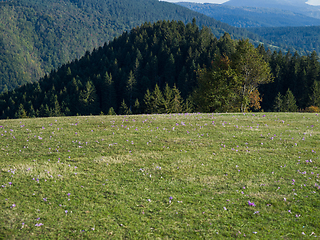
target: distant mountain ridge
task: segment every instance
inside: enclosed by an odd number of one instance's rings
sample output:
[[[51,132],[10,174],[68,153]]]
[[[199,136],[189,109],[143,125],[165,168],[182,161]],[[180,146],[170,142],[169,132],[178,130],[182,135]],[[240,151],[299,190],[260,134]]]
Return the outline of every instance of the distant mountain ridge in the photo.
[[[301,13],[295,13],[291,11],[279,9],[263,7],[245,6],[234,6],[222,4],[215,4],[205,3],[205,4],[186,2],[179,2],[177,4],[188,8],[195,11],[206,15],[222,22],[224,22],[232,26],[243,28],[256,27],[275,27],[298,26],[313,26],[320,25],[320,19],[310,17],[305,15]]]
[[[307,16],[316,18],[320,18],[320,6],[315,6],[307,4],[307,0],[267,0],[269,1],[261,0],[230,0],[222,4],[224,5],[240,7],[259,7],[285,10],[297,13],[301,13]]]
[[[234,26],[243,27],[259,36],[271,45],[282,46],[278,50],[297,52],[300,54],[305,55],[311,54],[313,51],[320,52],[320,26],[319,21],[320,19],[308,17],[300,13],[295,13],[287,10],[283,10],[280,8],[300,7],[302,12],[306,9],[320,10],[320,6],[312,6],[307,4],[302,1],[297,1],[293,2],[272,0],[268,2],[260,1],[253,1],[249,0],[243,1],[233,1],[233,0],[223,4],[202,4],[186,2],[179,2],[178,4],[216,19]],[[272,3],[274,8],[267,8]],[[243,5],[248,4],[249,6],[243,8]],[[232,6],[231,4],[236,5],[238,6]]]

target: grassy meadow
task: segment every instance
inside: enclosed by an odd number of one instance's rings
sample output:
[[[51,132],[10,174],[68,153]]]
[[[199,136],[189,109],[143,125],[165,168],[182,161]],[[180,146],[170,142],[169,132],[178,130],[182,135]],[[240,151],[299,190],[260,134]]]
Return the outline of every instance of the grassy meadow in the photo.
[[[231,114],[195,114],[109,116],[66,117],[10,120],[0,120],[0,239],[173,239],[214,239],[237,238],[262,239],[299,239],[320,238],[320,116],[315,113],[263,113]]]

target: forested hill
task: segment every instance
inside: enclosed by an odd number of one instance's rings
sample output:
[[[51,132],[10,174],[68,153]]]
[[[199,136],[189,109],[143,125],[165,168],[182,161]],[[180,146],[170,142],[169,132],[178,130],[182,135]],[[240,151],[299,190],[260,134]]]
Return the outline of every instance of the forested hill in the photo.
[[[255,35],[244,30],[235,28],[203,15],[174,4],[155,0],[63,0],[59,1],[39,0],[12,0],[0,3],[0,93],[6,89],[10,90],[27,82],[32,82],[36,81],[47,72],[84,55],[86,51],[90,51],[128,30],[145,22],[155,22],[159,20],[180,20],[185,23],[191,22],[194,17],[199,25],[210,27],[214,35],[218,37],[227,32],[234,38],[249,38],[258,43],[261,39]]]
[[[198,66],[209,65],[216,54],[229,53],[233,47],[233,42],[228,34],[219,41],[214,36],[209,29],[203,27],[201,31],[195,23],[186,25],[182,22],[175,22],[160,21],[155,24],[147,23],[126,32],[111,42],[95,50],[91,53],[87,52],[80,60],[76,60],[69,64],[64,65],[43,78],[38,82],[15,89],[13,92],[5,93],[0,97],[0,116],[13,118],[20,105],[32,116],[48,116],[52,113],[69,115],[82,114],[98,114],[102,111],[107,114],[111,107],[119,114],[122,99],[131,109],[137,99],[142,104],[147,89],[153,90],[156,84],[162,89],[167,81],[171,88],[175,83],[181,91],[184,98],[188,96],[196,84],[196,71]]]
[[[314,18],[304,15],[301,13],[296,13],[291,11],[273,8],[269,8],[241,6],[232,6],[224,4],[199,3],[185,2],[179,2],[178,5],[184,6],[188,8],[197,12],[202,13],[208,16],[220,21],[228,24],[232,26],[244,28],[257,27],[282,27],[295,26],[293,27],[302,26],[316,26],[320,25],[320,19]]]
[[[320,66],[316,52],[308,56],[291,55],[289,52],[285,55],[280,52],[266,52],[263,46],[255,48],[244,41],[245,49],[239,48],[239,42],[231,39],[228,33],[217,39],[208,28],[199,28],[194,21],[186,25],[180,21],[159,21],[154,24],[146,23],[127,32],[105,45],[87,53],[80,59],[64,65],[42,78],[39,82],[27,84],[14,90],[0,94],[0,118],[36,117],[70,115],[108,114],[155,113],[163,113],[192,111],[193,106],[196,111],[202,106],[196,104],[190,96],[198,86],[198,69],[205,69],[221,58],[226,60],[216,72],[226,76],[226,83],[219,75],[216,83],[211,85],[218,94],[214,94],[215,107],[209,111],[221,111],[230,106],[222,104],[229,97],[234,98],[240,91],[231,84],[234,79],[241,88],[241,72],[237,71],[238,65],[226,69],[222,66],[227,65],[234,60],[240,64],[247,62],[240,60],[245,52],[252,52],[254,56],[249,55],[249,61],[261,59],[270,65],[271,72],[275,78],[273,83],[263,85],[256,89],[263,93],[262,107],[266,110],[289,110],[281,105],[289,102],[296,107],[290,109],[304,108],[312,105],[320,107]],[[255,92],[256,104],[260,106],[259,92]],[[274,108],[274,99],[278,98],[277,108]],[[229,105],[237,111],[238,107]],[[259,62],[255,67],[260,68]],[[238,105],[238,100],[233,102]]]
[[[310,54],[313,51],[320,52],[320,26],[310,26],[308,27],[281,27],[273,28],[275,27],[257,28],[249,28],[248,30],[261,36],[269,41],[269,42],[278,44],[282,46],[286,49],[291,49],[292,53],[296,51],[304,55]]]

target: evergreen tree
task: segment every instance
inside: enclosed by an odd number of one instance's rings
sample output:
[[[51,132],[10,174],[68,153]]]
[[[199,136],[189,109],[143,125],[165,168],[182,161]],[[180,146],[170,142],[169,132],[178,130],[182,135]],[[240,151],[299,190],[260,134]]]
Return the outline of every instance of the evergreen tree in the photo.
[[[128,79],[126,86],[126,91],[129,104],[129,108],[131,111],[134,103],[133,101],[137,94],[136,93],[136,81],[134,75],[132,71],[130,71]]]
[[[308,97],[310,97],[310,104],[308,105],[317,106],[315,107],[320,107],[320,83],[318,81],[314,81],[313,83],[312,90],[312,94]]]
[[[44,111],[44,115],[42,116],[47,117],[51,117],[52,116],[52,112],[47,104],[45,104]]]
[[[192,113],[195,107],[194,106],[193,98],[191,94],[186,100],[183,110],[185,113]]]
[[[214,62],[211,70],[206,68],[198,71],[198,88],[195,89],[193,95],[193,100],[197,108],[200,112],[217,112],[240,111],[239,100],[243,97],[239,94],[242,81],[242,78],[237,75],[236,71],[231,68],[229,58],[225,56]]]
[[[155,89],[152,94],[151,99],[152,113],[158,113],[158,114],[166,112],[165,111],[165,101],[162,93],[160,89],[156,83]]]
[[[144,97],[144,112],[146,113],[150,113],[148,114],[152,113],[153,109],[152,104],[152,96],[148,88],[147,90]]]
[[[103,79],[102,89],[101,94],[101,108],[103,112],[108,112],[108,110],[112,107],[113,109],[116,108],[117,104],[116,103],[116,92],[114,84],[114,82],[112,79],[112,75],[107,72],[105,72]]]
[[[175,60],[173,55],[172,52],[166,62],[164,74],[165,78],[165,82],[167,82],[171,87],[174,84],[176,72],[175,74]]]
[[[79,105],[78,112],[83,115],[96,114],[98,114],[99,110],[99,105],[97,99],[98,99],[96,93],[95,87],[92,82],[92,81],[88,80],[86,84],[84,90],[80,91],[79,101]]]
[[[297,108],[296,101],[296,100],[293,94],[290,90],[291,89],[288,89],[285,96],[284,95],[283,104],[283,111],[286,112],[296,112],[298,107]]]
[[[173,94],[173,97],[171,107],[171,112],[176,113],[182,113],[183,111],[184,105],[183,101],[184,102],[182,97],[181,96],[180,92],[176,86],[175,84],[172,90]]]
[[[15,114],[15,118],[27,118],[27,113],[24,108],[23,104],[20,104],[18,110]]]
[[[112,108],[114,107],[110,107],[108,111],[108,115],[116,115],[116,113],[114,109]]]
[[[128,115],[132,114],[131,111],[127,106],[124,99],[123,100],[119,109],[119,114],[122,115]]]
[[[282,112],[283,110],[283,97],[279,91],[274,101],[273,111],[276,112]]]
[[[168,113],[172,113],[173,95],[172,89],[169,86],[167,82],[166,84],[163,95],[164,97],[164,104],[165,112]]]
[[[36,116],[39,117],[44,117],[45,115],[45,109],[43,104],[41,104],[40,107],[36,112]]]
[[[31,118],[35,118],[36,116],[36,110],[35,112],[34,108],[32,104],[30,107],[29,114],[29,115]]]
[[[140,104],[138,98],[136,98],[135,103],[133,107],[133,112],[132,110],[133,114],[140,114],[141,113],[140,108]]]

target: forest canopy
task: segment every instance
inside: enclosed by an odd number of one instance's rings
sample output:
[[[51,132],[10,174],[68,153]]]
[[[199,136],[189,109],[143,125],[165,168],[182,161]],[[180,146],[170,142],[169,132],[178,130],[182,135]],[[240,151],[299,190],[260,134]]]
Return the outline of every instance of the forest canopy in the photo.
[[[300,56],[296,54],[266,51],[263,46],[254,47],[248,40],[232,40],[229,34],[224,34],[220,39],[216,38],[208,28],[199,28],[195,20],[185,25],[182,21],[159,21],[153,24],[146,23],[127,32],[105,45],[85,54],[82,58],[73,61],[58,68],[35,83],[30,83],[14,90],[5,92],[0,95],[0,118],[36,117],[69,115],[163,113],[199,111],[272,111],[276,110],[286,111],[284,103],[289,100],[296,105],[296,110],[312,106],[319,107],[319,74],[320,66],[316,52],[308,56]],[[211,80],[213,84],[213,98],[209,101],[201,102],[195,93]],[[281,101],[277,102],[280,107],[275,107],[276,99],[280,96]],[[254,68],[250,74],[246,76],[248,68]],[[261,77],[256,78],[258,71]],[[207,104],[208,108],[202,108]]]
[[[5,90],[11,90],[26,83],[36,82],[48,72],[84,55],[86,51],[91,51],[127,31],[146,22],[155,22],[161,19],[180,20],[184,23],[191,22],[194,17],[200,26],[209,26],[217,38],[228,32],[235,38],[249,38],[253,41],[260,42],[260,38],[244,29],[236,28],[185,8],[171,3],[154,0],[123,0],[119,1],[109,0],[64,0],[60,1],[38,0],[13,0],[0,5],[0,93]]]

